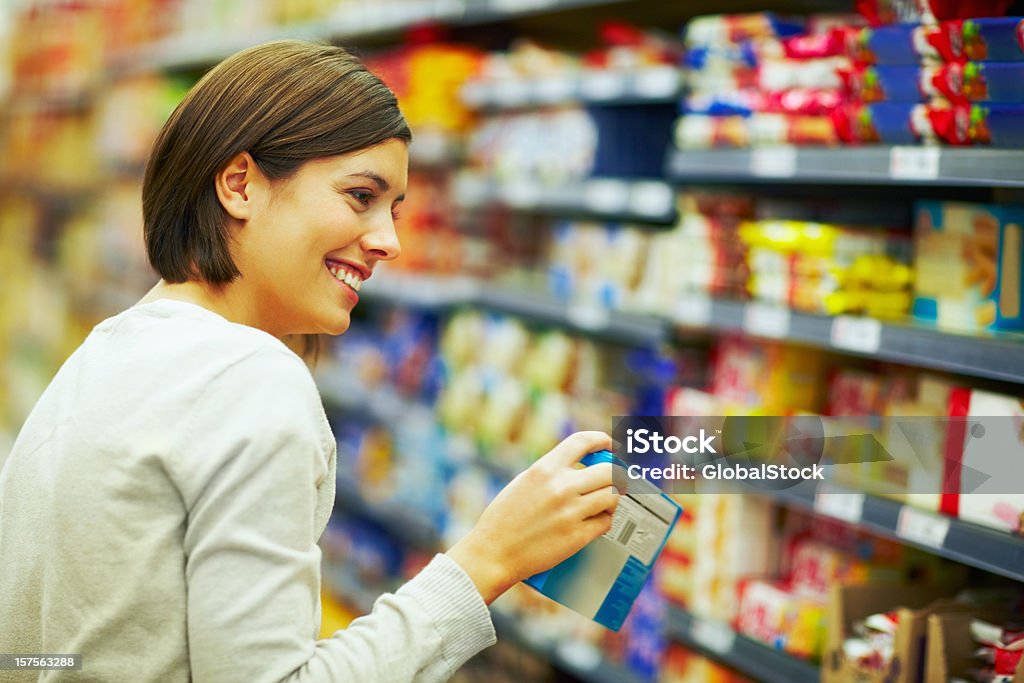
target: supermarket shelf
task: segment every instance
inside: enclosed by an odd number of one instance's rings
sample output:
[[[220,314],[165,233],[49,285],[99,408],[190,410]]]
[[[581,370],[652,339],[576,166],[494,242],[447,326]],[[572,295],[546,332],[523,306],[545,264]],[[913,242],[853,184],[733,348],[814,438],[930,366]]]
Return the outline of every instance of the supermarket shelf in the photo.
[[[671,638],[685,646],[763,683],[818,683],[821,671],[816,666],[737,633],[724,623],[697,617],[677,608],[668,608],[668,630]]]
[[[546,637],[533,634],[516,617],[491,609],[492,619],[498,636],[508,638],[551,662],[558,669],[572,675],[585,683],[641,683],[642,679],[623,666],[605,659],[596,646],[568,641],[554,642]]]
[[[119,74],[155,70],[180,70],[210,66],[241,49],[267,41],[288,38],[331,41],[351,45],[369,39],[396,37],[414,26],[435,23],[453,27],[478,25],[512,20],[551,12],[611,4],[619,0],[434,0],[430,2],[361,3],[357,6],[343,5],[328,18],[297,24],[245,30],[233,35],[214,32],[179,35],[125,53],[114,60],[114,71]]]
[[[786,505],[803,508],[855,524],[875,534],[917,547],[945,558],[1019,581],[1024,581],[1024,538],[1000,532],[944,515],[929,512],[885,498],[848,491],[834,487],[815,487],[807,482],[783,491],[760,492]]]
[[[359,615],[367,614],[371,612],[374,604],[379,595],[356,580],[346,571],[344,567],[327,563],[322,568],[324,585],[334,598],[348,606]]]
[[[1013,335],[978,337],[952,334],[933,329],[906,324],[884,323],[874,319],[848,316],[827,316],[802,313],[759,303],[744,303],[695,297],[679,303],[672,317],[677,324],[722,332],[739,331],[755,336],[797,342],[850,354],[859,355],[973,376],[1024,384],[1024,337]]]
[[[564,327],[591,335],[619,342],[638,344],[656,344],[667,338],[667,325],[658,317],[610,311],[597,307],[573,307],[555,301],[549,297],[494,287],[482,290],[475,302],[479,306],[540,322]]]
[[[474,305],[625,343],[651,344],[669,339],[672,325],[712,332],[741,332],[752,336],[801,343],[844,353],[995,380],[1024,384],[1024,337],[1017,335],[969,337],[906,324],[884,323],[871,318],[813,315],[753,302],[737,302],[693,296],[681,301],[668,317],[611,311],[598,307],[569,306],[544,295],[483,283],[467,277],[381,276],[371,281],[361,293],[367,299],[439,309],[457,305]]]
[[[436,551],[440,546],[440,539],[434,526],[414,509],[395,501],[371,501],[362,494],[359,483],[345,476],[339,476],[337,480],[335,507],[352,515],[360,517],[376,524],[406,546],[426,552]]]
[[[667,165],[667,176],[677,182],[796,182],[808,184],[895,184],[948,186],[1024,187],[1024,150],[912,146],[880,146],[833,148],[804,148],[788,146],[749,149],[671,150]]]
[[[570,641],[554,642],[547,638],[538,637],[514,616],[492,609],[491,614],[496,633],[502,638],[507,638],[545,659],[558,669],[574,676],[585,683],[641,683],[641,679],[622,666],[606,660],[594,646]],[[339,600],[348,605],[359,614],[369,614],[384,589],[371,589],[352,577],[343,567],[326,564],[323,569],[325,587]]]
[[[453,193],[462,208],[473,209],[490,204],[499,204],[518,210],[581,216],[628,223],[669,226],[675,223],[677,216],[675,205],[675,190],[668,183],[658,180],[636,180],[616,178],[597,178],[551,186],[524,177],[514,182],[500,183],[493,182],[467,171],[456,176]]]
[[[564,304],[544,295],[522,290],[483,283],[470,278],[456,277],[404,276],[384,276],[373,280],[360,292],[364,299],[429,308],[443,308],[461,305],[477,306],[538,322],[566,328],[589,335],[627,344],[648,344],[657,343],[667,338],[668,325],[665,321],[654,316],[616,312],[598,307],[583,307]]]
[[[540,107],[571,102],[606,105],[674,103],[681,93],[681,71],[674,66],[665,65],[632,71],[590,70],[577,75],[542,79],[512,79],[469,82],[462,88],[461,97],[464,103],[475,108],[493,110]]]

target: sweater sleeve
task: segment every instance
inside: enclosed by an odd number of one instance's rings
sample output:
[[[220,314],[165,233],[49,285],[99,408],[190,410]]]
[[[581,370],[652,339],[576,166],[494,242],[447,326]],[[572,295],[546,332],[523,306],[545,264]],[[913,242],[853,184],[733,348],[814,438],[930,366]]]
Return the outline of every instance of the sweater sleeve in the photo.
[[[330,638],[317,641],[321,560],[315,530],[316,488],[328,470],[317,423],[320,398],[302,362],[279,353],[261,353],[233,365],[208,384],[184,431],[193,445],[189,456],[174,465],[188,519],[185,534],[188,648],[193,681],[292,682],[348,681],[425,683],[446,680],[473,654],[495,642],[488,609],[466,573],[449,557],[439,554],[422,572],[395,593],[378,598],[372,612]]]

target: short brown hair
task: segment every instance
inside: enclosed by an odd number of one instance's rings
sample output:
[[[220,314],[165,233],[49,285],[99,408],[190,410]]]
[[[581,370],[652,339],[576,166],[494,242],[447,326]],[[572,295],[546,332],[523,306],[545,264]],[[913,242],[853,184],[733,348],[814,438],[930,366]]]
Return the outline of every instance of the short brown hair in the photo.
[[[361,150],[394,138],[411,141],[411,133],[392,92],[355,57],[340,47],[287,39],[253,47],[229,57],[211,70],[194,86],[168,119],[156,140],[146,168],[142,194],[145,242],[150,263],[166,282],[181,282],[197,279],[217,285],[231,282],[240,274],[228,251],[227,216],[215,192],[215,175],[236,155],[247,150],[264,174],[272,180],[288,178],[306,161]]]

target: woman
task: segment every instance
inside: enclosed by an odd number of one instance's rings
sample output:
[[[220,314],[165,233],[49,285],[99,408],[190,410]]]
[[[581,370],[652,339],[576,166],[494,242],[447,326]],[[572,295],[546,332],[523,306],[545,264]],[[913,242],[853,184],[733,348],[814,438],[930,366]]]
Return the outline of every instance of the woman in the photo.
[[[380,598],[371,614],[319,642],[319,538],[329,517],[334,498],[335,444],[309,370],[280,340],[287,335],[345,332],[362,285],[378,263],[400,256],[394,222],[406,188],[410,132],[389,89],[341,48],[284,40],[243,51],[217,66],[196,85],[170,117],[155,144],[142,187],[147,256],[162,279],[136,306],[98,325],[61,369],[28,418],[0,477],[0,653],[82,653],[82,668],[61,677],[109,681],[436,681],[447,679],[464,661],[495,640],[486,605],[522,578],[551,567],[608,529],[617,500],[609,467],[575,468],[582,454],[611,446],[607,435],[590,431],[571,436],[510,483],[494,500],[471,532],[393,595]]]

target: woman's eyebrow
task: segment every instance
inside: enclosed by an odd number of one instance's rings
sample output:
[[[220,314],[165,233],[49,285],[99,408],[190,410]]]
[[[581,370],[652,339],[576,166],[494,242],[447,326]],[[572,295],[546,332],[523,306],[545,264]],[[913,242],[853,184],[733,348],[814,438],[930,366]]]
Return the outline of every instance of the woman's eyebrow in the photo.
[[[379,192],[386,192],[389,190],[390,186],[386,179],[371,171],[364,171],[356,173],[350,174],[347,177],[362,177],[368,179],[376,184]]]

